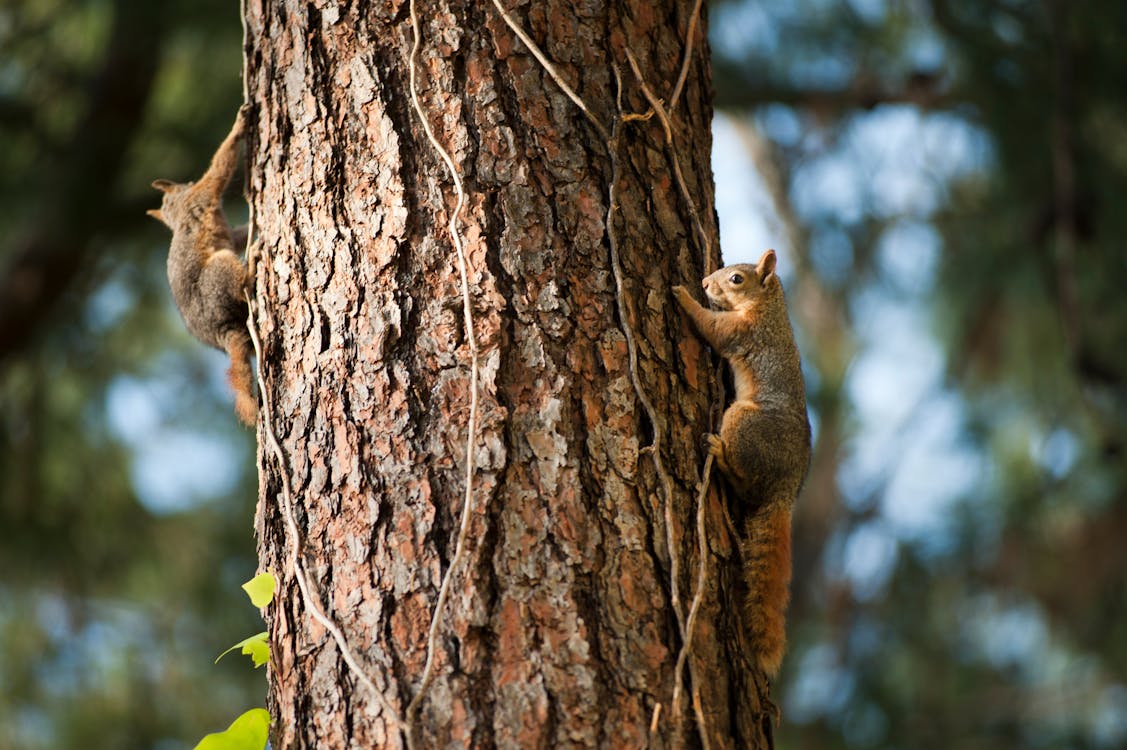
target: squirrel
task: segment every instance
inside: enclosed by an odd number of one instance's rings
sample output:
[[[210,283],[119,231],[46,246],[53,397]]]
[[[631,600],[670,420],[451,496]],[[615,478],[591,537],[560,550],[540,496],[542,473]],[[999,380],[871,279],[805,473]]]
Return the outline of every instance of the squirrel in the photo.
[[[740,547],[747,593],[747,629],[757,666],[771,679],[777,674],[785,649],[785,616],[791,576],[791,509],[809,468],[811,436],[799,355],[787,314],[782,284],[775,272],[776,254],[768,249],[756,265],[742,264],[726,267],[704,278],[703,289],[716,310],[704,309],[682,285],[672,291],[700,336],[732,365],[736,395],[723,414],[719,435],[707,435],[709,450],[740,503],[738,508],[746,518]]]
[[[237,166],[238,146],[245,129],[245,107],[240,110],[231,130],[217,150],[208,169],[198,181],[182,184],[157,179],[151,185],[163,193],[161,208],[145,212],[170,227],[173,234],[167,263],[168,277],[173,297],[188,331],[203,343],[226,352],[230,358],[228,380],[235,393],[235,411],[246,425],[254,426],[257,413],[257,404],[254,396],[250,360],[253,350],[247,325],[248,307],[244,294],[249,287],[248,268],[236,252],[236,235],[245,240],[245,230],[232,230],[222,211],[221,198]]]

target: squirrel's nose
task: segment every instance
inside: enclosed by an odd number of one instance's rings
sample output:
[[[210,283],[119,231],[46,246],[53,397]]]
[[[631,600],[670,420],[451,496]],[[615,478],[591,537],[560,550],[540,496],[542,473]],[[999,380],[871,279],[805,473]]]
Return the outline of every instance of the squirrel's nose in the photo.
[[[709,284],[708,279],[706,279],[702,281],[702,288],[706,290],[707,290]]]

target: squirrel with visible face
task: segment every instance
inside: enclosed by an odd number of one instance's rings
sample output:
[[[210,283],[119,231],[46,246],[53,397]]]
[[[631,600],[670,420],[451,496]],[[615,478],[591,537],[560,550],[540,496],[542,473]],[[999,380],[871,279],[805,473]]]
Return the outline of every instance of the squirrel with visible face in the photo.
[[[240,110],[232,129],[217,150],[208,169],[198,181],[181,184],[156,179],[151,185],[164,194],[161,208],[146,212],[168,226],[173,234],[167,264],[169,281],[174,300],[189,331],[203,343],[226,352],[231,360],[227,378],[235,393],[235,410],[241,420],[250,427],[256,423],[257,404],[254,396],[250,360],[253,349],[247,326],[248,310],[245,293],[249,286],[247,266],[236,252],[236,236],[222,212],[222,196],[237,166],[238,147],[245,128],[245,107]],[[245,241],[245,231],[237,234]]]
[[[709,451],[741,504],[738,509],[746,518],[741,546],[747,595],[746,623],[757,664],[770,678],[777,674],[785,649],[785,617],[791,574],[791,511],[809,465],[811,436],[799,355],[787,314],[782,285],[775,272],[776,254],[768,249],[757,265],[743,264],[723,268],[703,280],[704,293],[718,310],[704,309],[683,286],[674,287],[675,296],[701,337],[730,363],[734,377],[736,396],[724,413],[719,435],[708,435]]]

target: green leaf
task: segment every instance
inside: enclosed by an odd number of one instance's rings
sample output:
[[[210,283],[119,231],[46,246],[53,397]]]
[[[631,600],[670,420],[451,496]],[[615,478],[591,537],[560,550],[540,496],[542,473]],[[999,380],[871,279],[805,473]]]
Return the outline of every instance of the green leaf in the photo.
[[[250,656],[256,668],[261,666],[267,662],[269,657],[269,647],[267,637],[268,635],[267,630],[247,638],[235,644],[219,655],[215,661],[215,664],[227,654],[236,649],[241,648],[243,654]]]
[[[262,708],[255,708],[244,713],[235,720],[226,731],[207,735],[196,745],[194,750],[263,750],[266,745],[270,720],[268,712]]]
[[[270,603],[274,595],[276,584],[275,579],[272,573],[268,571],[258,575],[242,585],[253,605],[259,608],[264,607]]]

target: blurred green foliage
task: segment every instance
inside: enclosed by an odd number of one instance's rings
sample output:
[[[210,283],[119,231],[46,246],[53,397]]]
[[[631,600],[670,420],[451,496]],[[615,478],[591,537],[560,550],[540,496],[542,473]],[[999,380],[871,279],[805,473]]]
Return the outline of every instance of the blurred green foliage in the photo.
[[[255,493],[253,437],[232,420],[219,357],[190,340],[169,301],[165,271],[167,229],[143,214],[159,202],[148,182],[157,177],[190,179],[221,138],[241,100],[241,30],[237,4],[215,1],[154,3],[124,0],[12,0],[0,6],[0,393],[0,748],[188,748],[207,732],[230,724],[234,707],[261,705],[265,691],[262,674],[237,661],[211,665],[224,646],[262,625],[238,586],[256,570],[252,524]],[[212,446],[212,462],[191,461],[198,445]],[[177,489],[177,481],[190,472],[201,475]]]
[[[1127,190],[1127,5],[1111,0],[800,0],[790,3],[730,0],[711,8],[717,109],[743,137],[765,199],[742,210],[767,214],[776,234],[806,363],[817,446],[810,479],[797,513],[790,655],[775,691],[783,710],[781,748],[1112,748],[1127,745],[1127,461],[1127,305],[1127,256],[1121,248]],[[238,5],[216,0],[151,3],[134,0],[9,0],[0,9],[0,722],[0,748],[180,748],[232,722],[233,708],[262,704],[263,678],[238,660],[210,663],[225,646],[260,627],[237,587],[254,573],[252,436],[233,419],[220,356],[191,341],[170,304],[164,274],[168,231],[142,213],[157,204],[152,178],[189,179],[206,163],[241,100]],[[726,235],[726,256],[762,251]]]

